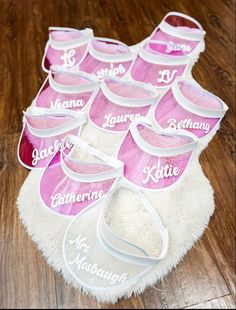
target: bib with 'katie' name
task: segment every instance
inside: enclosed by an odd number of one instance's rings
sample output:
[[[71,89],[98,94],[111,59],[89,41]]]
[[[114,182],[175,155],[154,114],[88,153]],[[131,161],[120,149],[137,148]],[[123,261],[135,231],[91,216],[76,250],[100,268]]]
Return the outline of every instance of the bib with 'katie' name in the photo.
[[[156,191],[165,190],[171,187],[181,180],[185,174],[188,166],[192,158],[193,153],[196,146],[196,139],[194,135],[192,135],[185,131],[174,131],[160,130],[150,125],[150,121],[145,118],[132,122],[118,152],[118,159],[124,162],[124,178],[128,181],[139,188]]]

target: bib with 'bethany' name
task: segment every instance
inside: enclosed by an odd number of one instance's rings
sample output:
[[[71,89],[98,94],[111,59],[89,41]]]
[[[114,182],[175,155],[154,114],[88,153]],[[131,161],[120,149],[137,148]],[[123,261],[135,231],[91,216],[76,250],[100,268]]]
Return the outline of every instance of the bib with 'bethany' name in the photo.
[[[221,99],[205,90],[199,86],[183,79],[177,79],[172,86],[159,100],[154,108],[153,116],[158,125],[163,128],[174,129],[184,129],[194,134],[199,138],[203,138],[209,135],[217,127],[227,110],[228,109],[226,105]]]

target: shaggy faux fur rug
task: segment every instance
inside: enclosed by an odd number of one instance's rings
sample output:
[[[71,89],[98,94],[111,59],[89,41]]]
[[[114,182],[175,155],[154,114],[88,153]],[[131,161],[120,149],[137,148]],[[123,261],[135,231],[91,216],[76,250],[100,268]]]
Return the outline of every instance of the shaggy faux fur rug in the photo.
[[[121,297],[127,298],[136,293],[141,293],[147,287],[155,284],[172,270],[200,237],[203,233],[214,211],[214,195],[213,190],[198,161],[198,156],[215,134],[213,131],[210,136],[199,143],[195,155],[194,159],[189,167],[188,172],[179,184],[171,190],[155,193],[143,192],[156,209],[169,233],[170,244],[167,256],[157,266],[154,271],[146,275],[135,285],[126,290],[115,290],[108,292],[91,291],[79,285],[67,270],[63,260],[62,243],[64,233],[71,219],[62,217],[52,213],[42,206],[38,194],[38,185],[42,171],[31,171],[21,189],[17,203],[19,213],[28,233],[35,242],[48,262],[56,271],[61,273],[65,280],[74,287],[81,289],[84,293],[95,296],[100,301],[114,303]],[[119,233],[128,240],[147,248],[148,252],[156,254],[159,243],[158,236],[153,236],[153,230],[146,217],[145,210],[136,209],[137,201],[127,190],[121,190],[113,200],[109,208],[110,224],[115,232]],[[124,134],[116,134],[106,133],[98,130],[89,122],[82,131],[81,138],[109,155],[114,155]],[[140,46],[138,44],[131,48],[135,50]],[[151,235],[156,242],[150,242]],[[188,79],[192,79],[191,73]]]
[[[201,151],[207,145],[208,141],[203,141],[199,145],[194,159],[189,167],[188,172],[179,184],[170,190],[156,193],[143,192],[156,209],[169,233],[170,241],[168,253],[165,259],[159,263],[153,272],[145,275],[136,285],[131,287],[127,290],[114,290],[109,292],[99,292],[91,291],[79,286],[67,270],[63,261],[62,248],[62,242],[65,230],[69,223],[70,219],[59,216],[50,212],[41,205],[38,193],[38,185],[41,173],[40,171],[32,171],[25,181],[21,189],[18,199],[18,207],[20,216],[29,234],[43,254],[49,263],[57,272],[61,272],[66,281],[75,287],[79,288],[86,293],[94,296],[100,301],[115,303],[120,298],[125,297],[129,297],[134,293],[140,293],[147,287],[154,284],[170,272],[172,268],[176,266],[183,257],[191,248],[196,241],[201,236],[208,224],[210,218],[214,211],[214,203],[213,190],[208,180],[203,173],[202,169],[198,161],[198,155]],[[114,231],[122,233],[125,238],[133,241],[141,245],[150,244],[148,251],[155,254],[156,248],[151,248],[150,237],[152,230],[151,226],[147,225],[142,225],[146,215],[135,208],[135,201],[128,192],[122,191],[113,199],[114,209],[112,204],[109,209],[110,222]],[[86,140],[96,147],[109,154],[115,154],[117,147],[123,135],[112,135],[105,133],[99,133],[91,124],[87,124],[82,133],[82,138]],[[134,232],[133,223],[136,223]],[[112,139],[113,143],[108,143]]]

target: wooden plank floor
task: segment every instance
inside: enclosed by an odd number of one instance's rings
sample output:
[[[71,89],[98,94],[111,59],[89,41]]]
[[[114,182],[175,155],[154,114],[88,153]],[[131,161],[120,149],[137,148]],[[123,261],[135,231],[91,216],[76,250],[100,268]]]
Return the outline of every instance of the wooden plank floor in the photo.
[[[0,24],[1,28],[0,43],[1,52],[0,71],[0,240],[0,308],[38,308],[42,309],[59,308],[65,309],[74,308],[140,309],[148,308],[235,308],[235,210],[234,157],[235,87],[234,38],[235,1],[219,0],[175,0],[171,1],[161,0],[80,0],[76,1],[22,0],[0,0]],[[41,69],[41,60],[46,39],[48,26],[53,25],[80,28],[89,27],[93,28],[97,36],[105,36],[121,40],[130,45],[138,42],[147,37],[164,15],[171,10],[187,13],[197,19],[207,31],[206,40],[206,48],[193,72],[195,77],[200,84],[223,99],[230,108],[222,123],[220,131],[201,156],[201,163],[205,172],[215,190],[216,211],[204,236],[170,275],[154,288],[147,289],[142,295],[126,300],[122,300],[115,305],[101,304],[66,285],[61,276],[55,273],[46,263],[43,257],[26,233],[22,224],[19,220],[15,204],[19,190],[28,172],[19,165],[15,154],[21,126],[22,112],[31,102],[45,77]]]

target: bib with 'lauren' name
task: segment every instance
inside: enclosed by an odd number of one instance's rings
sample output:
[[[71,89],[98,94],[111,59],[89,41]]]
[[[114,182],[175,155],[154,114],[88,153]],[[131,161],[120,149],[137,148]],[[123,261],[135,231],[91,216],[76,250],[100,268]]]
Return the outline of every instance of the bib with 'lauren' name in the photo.
[[[141,117],[146,115],[152,105],[157,101],[157,97],[155,94],[155,89],[142,83],[121,80],[117,78],[107,78],[102,81],[100,89],[90,105],[89,117],[93,124],[103,130],[111,132],[126,132],[131,122]]]
[[[83,72],[77,71],[72,71],[61,66],[52,66],[46,79],[33,102],[33,106],[46,108],[54,110],[60,110],[67,109],[72,111],[76,111],[81,110],[87,105],[92,98],[99,86],[98,82],[90,75]]]
[[[153,115],[157,124],[163,128],[176,129],[184,129],[196,135],[199,139],[207,136],[217,128],[221,120],[224,116],[228,108],[224,102],[220,98],[205,90],[195,83],[179,78],[174,82],[172,86],[159,100],[153,110]]]
[[[136,56],[127,45],[119,41],[106,38],[101,38],[95,37],[92,41],[89,50],[88,54],[79,67],[81,71],[83,71],[94,75],[100,80],[106,77],[123,77],[127,72],[132,62]]]
[[[160,130],[152,127],[149,120],[145,118],[140,119],[140,120],[132,122],[126,135],[118,151],[118,158],[124,162],[124,177],[134,185],[142,189],[152,190],[156,191],[166,189],[171,187],[179,181],[184,175],[189,163],[192,158],[193,152],[196,146],[196,139],[194,135],[192,135],[185,131],[176,132],[164,130]]]

